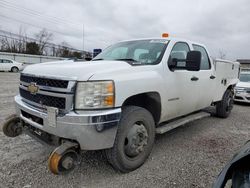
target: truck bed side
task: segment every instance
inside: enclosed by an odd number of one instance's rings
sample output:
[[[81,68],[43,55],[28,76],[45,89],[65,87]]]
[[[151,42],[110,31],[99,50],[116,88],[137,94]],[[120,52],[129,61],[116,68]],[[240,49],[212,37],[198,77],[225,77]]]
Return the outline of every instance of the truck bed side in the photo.
[[[216,74],[216,89],[214,98],[213,102],[220,101],[222,98],[224,93],[228,87],[236,85],[239,79],[240,64],[237,62],[228,61],[224,60],[216,59],[215,61],[214,59],[214,63]]]

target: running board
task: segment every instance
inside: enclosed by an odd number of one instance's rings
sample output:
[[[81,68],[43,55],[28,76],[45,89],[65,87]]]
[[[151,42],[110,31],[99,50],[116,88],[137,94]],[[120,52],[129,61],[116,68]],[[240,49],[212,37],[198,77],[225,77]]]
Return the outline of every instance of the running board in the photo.
[[[207,117],[211,116],[210,115],[210,113],[204,112],[197,112],[199,113],[192,114],[179,119],[172,122],[166,123],[166,124],[161,126],[157,128],[156,129],[156,134],[162,134],[167,132],[178,127],[186,124],[193,121]]]

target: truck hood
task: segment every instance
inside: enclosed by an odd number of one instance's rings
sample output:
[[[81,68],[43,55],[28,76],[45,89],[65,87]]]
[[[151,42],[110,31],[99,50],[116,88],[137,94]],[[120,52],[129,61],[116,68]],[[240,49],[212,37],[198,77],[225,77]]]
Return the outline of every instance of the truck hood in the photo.
[[[250,88],[250,82],[240,82],[235,86],[240,87]]]
[[[58,62],[39,63],[41,64],[30,65],[25,68],[22,73],[27,74],[29,74],[39,76],[53,77],[64,78],[71,78],[72,80],[85,81],[89,80],[91,76],[92,76],[97,73],[110,73],[128,69],[132,66],[123,61],[89,61],[83,62],[61,61],[56,61]]]

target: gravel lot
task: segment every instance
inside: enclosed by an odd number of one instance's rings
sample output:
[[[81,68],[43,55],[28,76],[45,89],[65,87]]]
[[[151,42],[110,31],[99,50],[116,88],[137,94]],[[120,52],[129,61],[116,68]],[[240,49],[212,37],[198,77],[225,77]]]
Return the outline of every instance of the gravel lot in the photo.
[[[157,136],[155,146],[150,157],[144,165],[137,170],[127,174],[116,173],[107,162],[100,151],[94,152],[88,152],[83,155],[81,165],[68,175],[60,176],[56,176],[50,173],[47,167],[47,161],[49,154],[53,148],[41,144],[25,135],[15,138],[7,138],[0,130],[0,187],[188,187],[211,187],[214,180],[222,168],[233,155],[250,137],[250,132],[249,128],[250,122],[250,105],[236,104],[230,117],[226,119],[221,119],[214,117],[207,118],[190,123],[183,127],[178,128],[166,134]],[[0,85],[1,89],[0,96],[0,125],[6,117],[15,111],[14,108],[13,97],[18,91],[18,83],[19,75],[12,73],[6,73],[0,72]]]

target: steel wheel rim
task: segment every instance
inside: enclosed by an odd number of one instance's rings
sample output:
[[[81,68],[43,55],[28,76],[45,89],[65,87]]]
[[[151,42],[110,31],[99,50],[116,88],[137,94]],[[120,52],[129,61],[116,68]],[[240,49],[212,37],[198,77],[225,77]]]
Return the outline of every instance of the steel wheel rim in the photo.
[[[126,156],[131,157],[129,158],[134,158],[140,155],[145,149],[148,143],[148,132],[143,122],[135,122],[128,132],[125,138],[124,143],[124,149]]]

